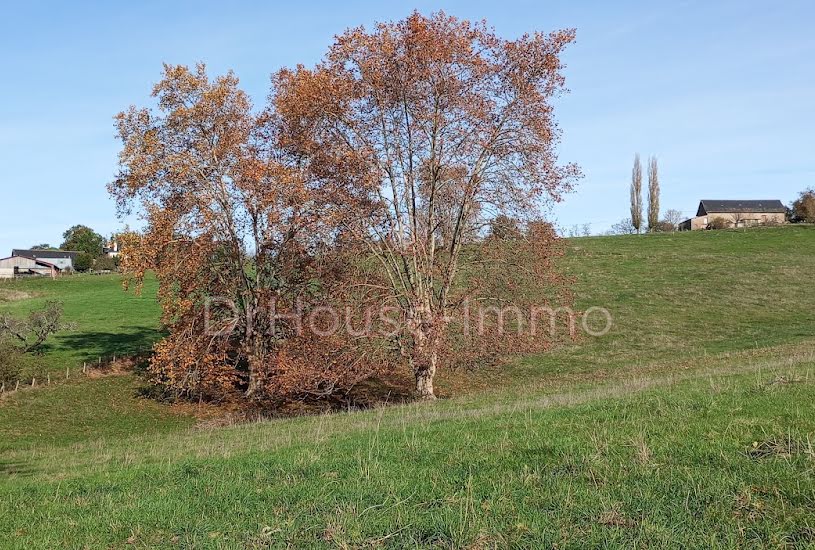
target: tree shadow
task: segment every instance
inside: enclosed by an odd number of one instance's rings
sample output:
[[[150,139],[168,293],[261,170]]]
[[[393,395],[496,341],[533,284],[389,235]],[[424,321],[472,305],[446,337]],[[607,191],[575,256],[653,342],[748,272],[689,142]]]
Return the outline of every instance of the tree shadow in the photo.
[[[355,410],[364,410],[388,404],[400,404],[414,401],[410,380],[395,374],[391,373],[372,377],[362,381],[346,391],[338,391],[325,397],[297,399],[283,402],[273,409],[264,411],[275,416],[285,416]]]
[[[160,331],[152,328],[140,327],[134,327],[113,332],[85,332],[66,334],[57,337],[60,346],[86,353],[89,360],[99,358],[108,359],[115,356],[124,358],[144,354],[150,351],[154,343],[161,339],[165,335]]]

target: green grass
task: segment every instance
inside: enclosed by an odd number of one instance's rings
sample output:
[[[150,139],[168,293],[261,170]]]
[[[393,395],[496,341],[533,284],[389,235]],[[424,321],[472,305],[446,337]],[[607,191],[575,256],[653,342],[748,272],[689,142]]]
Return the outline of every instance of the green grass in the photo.
[[[584,338],[576,345],[516,362],[501,374],[528,389],[530,382],[547,386],[561,380],[573,381],[576,377],[592,381],[602,377],[622,376],[641,369],[672,371],[680,364],[690,366],[706,355],[812,342],[815,337],[815,294],[810,283],[815,272],[815,226],[728,231],[708,231],[571,239],[566,264],[567,271],[576,278],[577,309],[582,310],[595,306],[607,308],[615,319],[612,330],[602,338]]]
[[[109,377],[23,391],[0,402],[0,548],[91,547],[469,547],[473,548],[623,546],[759,547],[815,547],[815,296],[810,285],[815,268],[815,227],[571,239],[566,267],[577,278],[578,307],[602,306],[613,312],[613,331],[540,356],[523,358],[477,374],[443,373],[440,388],[455,399],[367,411],[204,429],[179,411],[137,397],[135,377]],[[145,350],[157,335],[157,308],[149,299],[119,294],[114,278],[16,282],[16,290],[41,293],[36,299],[0,303],[0,308],[22,312],[52,294],[65,300],[68,320],[84,320],[74,335],[54,343],[50,361],[75,362],[94,355],[120,333],[145,333],[120,343],[132,351]]]
[[[584,395],[576,393],[482,409],[459,408],[454,402],[250,425],[164,437],[130,437],[117,442],[90,443],[47,454],[19,453],[11,455],[12,467],[21,470],[0,489],[0,545],[19,548],[73,546],[169,546],[176,542],[191,547],[406,547],[577,547],[608,545],[665,547],[815,544],[815,486],[812,479],[815,435],[815,393],[812,356],[805,362],[743,366],[750,374],[707,376],[638,393],[642,381]]]
[[[142,296],[138,296],[133,292],[123,293],[121,278],[116,275],[77,275],[55,279],[0,280],[0,311],[22,316],[33,309],[41,308],[46,300],[60,300],[64,306],[64,319],[76,324],[76,330],[58,334],[47,342],[44,359],[52,370],[64,372],[66,367],[81,366],[83,362],[93,362],[102,357],[106,360],[115,355],[119,357],[131,355],[149,350],[154,342],[161,337],[158,331],[160,310],[155,298],[157,284],[154,278],[147,278]],[[21,295],[32,296],[27,299],[16,299]],[[4,301],[4,296],[15,297],[10,301]]]
[[[134,375],[109,376],[93,380],[74,381],[39,390],[22,390],[0,407],[0,432],[3,436],[0,440],[0,462],[3,453],[45,446],[49,447],[64,446],[83,441],[113,439],[148,432],[169,432],[190,426],[195,421],[191,416],[185,415],[147,399],[140,399],[137,394],[142,382]]]

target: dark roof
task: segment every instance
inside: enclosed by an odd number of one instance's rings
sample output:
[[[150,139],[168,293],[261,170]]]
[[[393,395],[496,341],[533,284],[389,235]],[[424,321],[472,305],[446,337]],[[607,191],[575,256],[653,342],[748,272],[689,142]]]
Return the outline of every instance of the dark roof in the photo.
[[[786,209],[781,200],[701,200],[696,216],[700,216],[712,213],[785,213]]]
[[[12,257],[18,256],[25,257],[32,259],[62,259],[69,258],[74,261],[79,253],[75,251],[53,250],[30,250],[14,249],[12,252]]]

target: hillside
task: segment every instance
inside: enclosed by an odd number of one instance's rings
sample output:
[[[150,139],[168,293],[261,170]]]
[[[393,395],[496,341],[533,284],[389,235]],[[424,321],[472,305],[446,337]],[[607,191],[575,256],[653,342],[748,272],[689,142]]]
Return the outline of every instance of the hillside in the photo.
[[[615,321],[609,334],[473,373],[441,373],[440,394],[455,397],[441,402],[223,427],[196,426],[192,411],[136,397],[139,381],[133,374],[89,379],[78,376],[53,387],[23,390],[0,400],[0,547],[110,546],[281,547],[459,547],[488,548],[617,544],[648,546],[815,545],[815,385],[815,296],[810,285],[815,268],[815,227],[800,227],[571,239],[564,269],[576,279],[577,308],[606,307]],[[22,312],[53,296],[65,301],[66,316],[79,324],[77,331],[54,339],[48,361],[55,374],[95,357],[144,352],[157,337],[158,311],[148,288],[144,298],[122,293],[116,277],[78,277],[55,281],[26,281],[0,285],[0,310]]]

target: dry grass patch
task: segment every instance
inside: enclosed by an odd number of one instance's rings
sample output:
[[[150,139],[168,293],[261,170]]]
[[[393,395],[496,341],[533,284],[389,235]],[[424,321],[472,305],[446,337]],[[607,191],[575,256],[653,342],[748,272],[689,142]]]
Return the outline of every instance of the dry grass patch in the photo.
[[[634,451],[634,458],[637,463],[641,465],[645,465],[652,461],[652,453],[646,441],[644,434],[640,434],[632,440],[631,445]]]
[[[600,514],[598,521],[599,524],[609,527],[616,527],[631,528],[636,527],[637,523],[636,521],[625,516],[619,509],[615,507]]]
[[[798,438],[788,434],[785,436],[768,438],[762,441],[754,441],[747,452],[749,456],[755,459],[774,458],[783,458],[787,459],[796,456],[804,456],[815,460],[815,448],[809,436],[805,438]]]
[[[14,289],[0,288],[0,302],[13,302],[20,301],[36,297],[37,295],[36,293],[18,290]]]

